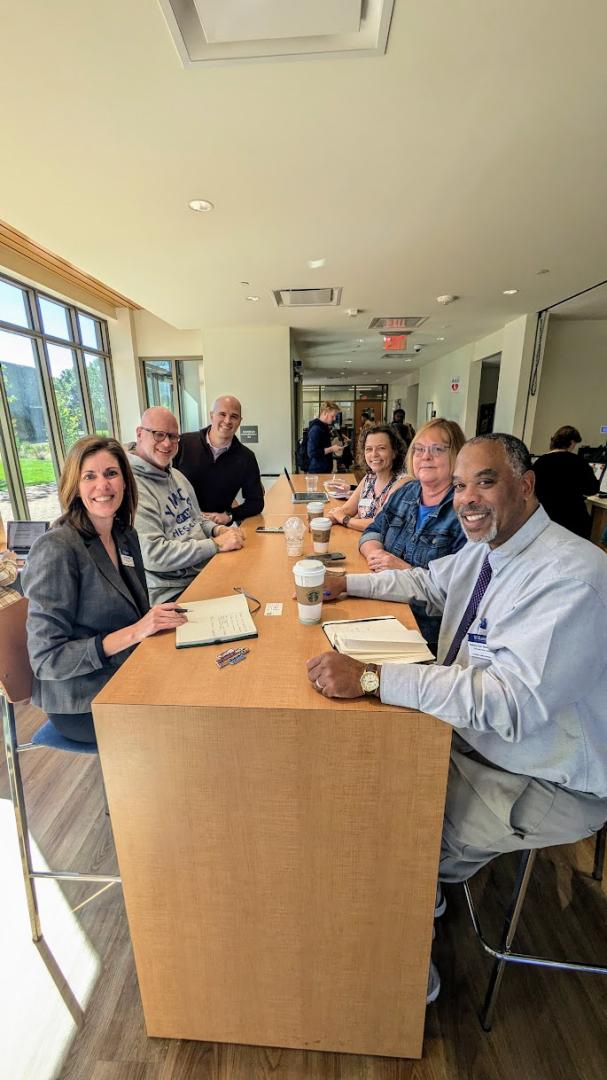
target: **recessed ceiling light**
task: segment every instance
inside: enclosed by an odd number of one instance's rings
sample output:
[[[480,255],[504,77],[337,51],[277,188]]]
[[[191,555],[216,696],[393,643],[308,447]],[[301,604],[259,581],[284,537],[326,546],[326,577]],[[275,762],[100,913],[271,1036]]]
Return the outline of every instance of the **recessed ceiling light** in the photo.
[[[348,359],[346,360],[345,361],[346,364],[350,364],[354,361]]]
[[[387,376],[388,375],[391,375],[392,373],[392,371],[386,371]]]
[[[437,302],[442,305],[447,305],[453,302],[458,299],[458,296],[454,294],[446,294],[435,297]]]
[[[503,290],[503,295],[508,296],[516,295],[517,294],[519,290],[517,289],[505,289],[507,290]]]
[[[445,337],[444,336],[440,336],[435,339],[439,342],[441,342],[445,341]]]
[[[324,267],[326,262],[326,258],[320,258],[308,260],[307,264],[310,269],[318,269]]]
[[[259,301],[260,297],[256,295],[250,295],[246,297],[246,300],[250,302],[255,302]]]
[[[196,212],[208,212],[214,210],[214,205],[211,201],[204,199],[193,199],[188,204],[191,209]]]

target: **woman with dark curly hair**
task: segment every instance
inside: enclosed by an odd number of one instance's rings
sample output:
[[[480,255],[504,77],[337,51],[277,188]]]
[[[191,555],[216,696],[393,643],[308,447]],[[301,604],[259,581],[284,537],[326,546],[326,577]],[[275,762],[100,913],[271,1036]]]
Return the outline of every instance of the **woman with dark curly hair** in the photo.
[[[566,425],[559,428],[551,438],[549,452],[539,457],[532,466],[535,476],[535,494],[551,519],[579,536],[589,539],[591,532],[591,518],[586,508],[585,496],[596,494],[600,485],[588,463],[573,451],[582,440],[579,432],[574,426]]]
[[[62,735],[75,741],[91,743],[95,741],[91,701],[141,640],[163,629],[173,629],[187,620],[171,602],[150,607],[137,533],[132,526],[137,503],[137,487],[124,449],[115,439],[89,436],[79,440],[67,455],[60,482],[59,497],[64,513],[48,532],[33,544],[22,576],[24,592],[29,601],[27,629],[29,658],[35,675],[32,702],[42,708]]]
[[[403,471],[406,452],[406,448],[401,438],[391,425],[377,425],[362,429],[359,440],[358,459],[366,464],[367,474],[343,506],[330,509],[327,515],[335,523],[362,532],[370,525],[382,508],[389,497],[409,479]]]

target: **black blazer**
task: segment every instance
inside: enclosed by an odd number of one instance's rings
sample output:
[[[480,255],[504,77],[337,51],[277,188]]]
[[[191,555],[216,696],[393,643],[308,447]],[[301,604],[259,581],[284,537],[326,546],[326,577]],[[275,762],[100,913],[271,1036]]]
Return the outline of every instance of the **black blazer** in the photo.
[[[125,529],[115,522],[113,533],[128,588],[109,557],[98,536],[86,539],[70,525],[65,524],[51,529],[34,543],[22,574],[23,590],[29,601],[27,626],[29,655],[35,678],[32,701],[46,712],[75,714],[89,712],[92,700],[133,649],[127,649],[112,657],[104,657],[101,645],[101,637],[138,621],[149,609],[145,576],[137,534],[134,529]]]

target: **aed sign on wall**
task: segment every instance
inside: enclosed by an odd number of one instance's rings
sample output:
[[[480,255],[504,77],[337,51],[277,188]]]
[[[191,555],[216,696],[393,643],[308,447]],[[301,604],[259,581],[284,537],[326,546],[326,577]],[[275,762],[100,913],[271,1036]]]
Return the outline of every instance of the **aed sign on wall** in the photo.
[[[460,376],[454,376],[451,381],[451,391],[454,393],[458,393],[461,387],[461,383]]]

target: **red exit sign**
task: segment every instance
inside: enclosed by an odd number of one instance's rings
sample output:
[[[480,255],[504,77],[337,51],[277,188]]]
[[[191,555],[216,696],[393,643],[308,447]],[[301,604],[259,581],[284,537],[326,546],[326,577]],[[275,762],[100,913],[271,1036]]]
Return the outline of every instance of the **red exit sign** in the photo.
[[[401,351],[405,350],[407,341],[406,336],[401,334],[402,335],[384,335],[384,349],[387,351]]]

